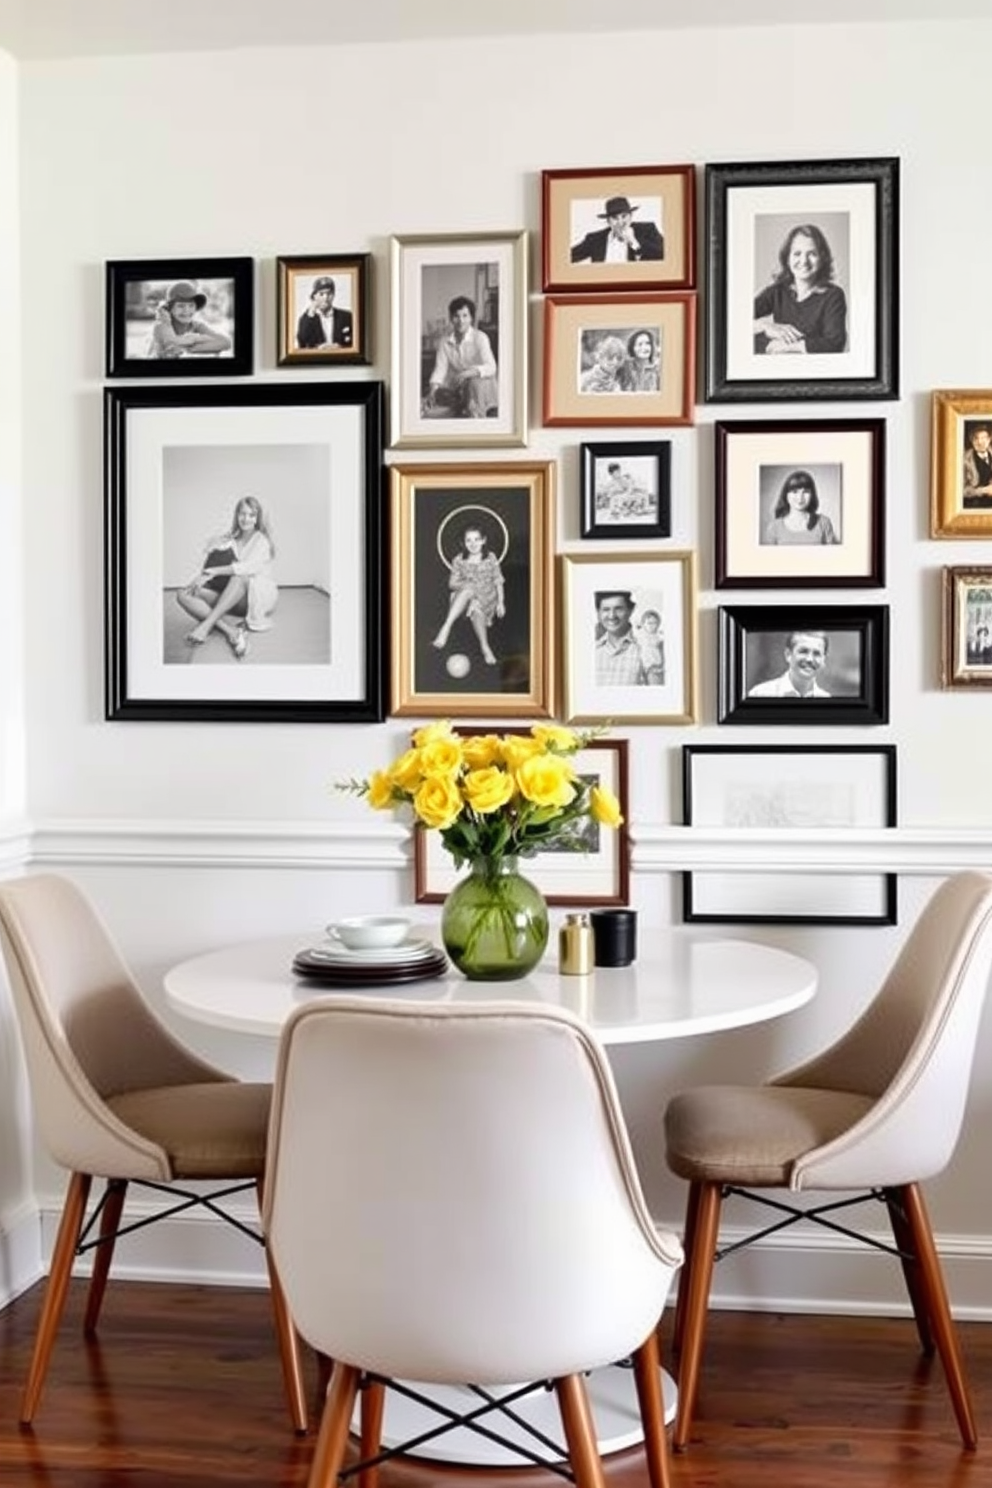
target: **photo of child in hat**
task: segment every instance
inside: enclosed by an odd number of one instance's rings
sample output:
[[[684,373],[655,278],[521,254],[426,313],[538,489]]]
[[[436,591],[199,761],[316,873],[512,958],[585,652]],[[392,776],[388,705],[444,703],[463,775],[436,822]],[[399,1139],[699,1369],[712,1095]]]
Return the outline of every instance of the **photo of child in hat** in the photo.
[[[625,194],[608,197],[600,209],[600,200],[577,199],[571,203],[572,229],[571,263],[627,263],[653,260],[658,261],[664,259],[664,238],[660,229],[661,203],[658,198],[632,204]],[[591,220],[607,223],[606,227],[586,228]],[[640,214],[640,220],[634,221],[634,214]]]
[[[226,306],[230,299],[230,286],[223,280],[207,294],[196,282],[179,280],[168,285],[158,306],[144,355],[152,359],[173,359],[191,357],[220,357],[232,355],[233,337],[224,328],[216,312],[216,305]],[[202,314],[209,302],[213,301],[209,320]]]

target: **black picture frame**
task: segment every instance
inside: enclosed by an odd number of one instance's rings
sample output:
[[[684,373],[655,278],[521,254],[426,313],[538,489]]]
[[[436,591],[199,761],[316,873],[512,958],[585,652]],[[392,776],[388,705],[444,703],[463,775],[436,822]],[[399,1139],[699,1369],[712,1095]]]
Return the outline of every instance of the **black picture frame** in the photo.
[[[714,425],[715,511],[715,588],[872,588],[885,586],[885,421],[877,418],[857,419],[719,422]],[[786,494],[803,477],[809,519],[798,537],[782,530],[782,510],[797,499]],[[822,535],[819,543],[808,536],[814,522]]]
[[[384,718],[387,632],[383,511],[383,384],[377,381],[107,388],[104,392],[105,531],[105,717],[109,720],[370,723]],[[263,531],[274,543],[278,600],[271,615],[226,616],[227,632],[215,623],[201,643],[189,643],[190,630],[201,624],[178,598],[207,567],[211,533],[234,529],[240,501],[249,494],[262,503]],[[269,608],[276,591],[264,595]]]
[[[606,443],[583,443],[580,447],[581,471],[581,537],[588,539],[657,539],[671,537],[671,441],[617,442]],[[618,469],[614,479],[612,469],[615,464]]]
[[[794,746],[685,745],[682,751],[683,822],[686,826],[725,831],[728,838],[741,829],[781,835],[784,846],[790,834],[821,839],[836,829],[894,828],[897,824],[897,758],[895,745],[818,744]],[[896,872],[834,872],[798,869],[787,863],[764,870],[696,869],[682,874],[682,915],[686,923],[720,923],[887,926],[897,924],[898,896]]]
[[[899,391],[899,159],[894,157],[708,164],[705,169],[706,298],[704,399],[708,402],[755,402],[897,398]],[[818,334],[817,348],[805,354],[765,355],[768,339],[755,334],[756,301],[785,262],[778,258],[800,227],[810,225],[820,234],[815,246],[821,261],[824,243],[835,267],[831,288],[840,288],[841,300],[822,284],[817,287],[819,316],[831,318],[815,328],[804,314],[810,338]],[[834,344],[843,331],[844,346]]]
[[[106,371],[107,378],[186,378],[243,376],[252,374],[254,350],[254,262],[251,257],[109,260],[105,267]],[[185,284],[194,292],[194,314],[231,344],[214,352],[185,352],[169,332],[176,330],[164,317],[169,287]],[[173,353],[164,355],[152,350],[153,344]],[[156,335],[160,322],[165,329]]]
[[[306,367],[316,365],[366,365],[372,362],[370,308],[372,255],[367,253],[281,256],[276,258],[276,361],[278,366]],[[334,342],[321,343],[322,328],[314,335],[307,333],[309,324],[320,329],[320,318],[315,314],[305,316],[312,304],[314,292],[326,278],[333,281],[334,291],[332,305]]]
[[[723,606],[718,611],[718,724],[818,726],[828,725],[880,725],[889,722],[889,609],[883,605],[829,605]],[[786,692],[790,670],[809,675],[818,655],[820,671],[812,671],[813,695],[799,696]],[[789,636],[814,637],[826,633],[826,646],[792,647],[795,660],[790,660]],[[768,688],[767,695],[755,695],[755,687]]]

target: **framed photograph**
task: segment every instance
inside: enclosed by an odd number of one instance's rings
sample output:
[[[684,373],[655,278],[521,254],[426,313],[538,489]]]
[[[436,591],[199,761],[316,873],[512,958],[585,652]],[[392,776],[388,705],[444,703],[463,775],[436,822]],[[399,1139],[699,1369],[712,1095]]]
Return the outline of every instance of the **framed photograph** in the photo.
[[[392,595],[392,713],[460,717],[549,717],[554,709],[554,641],[552,597],[555,518],[554,461],[482,464],[395,465],[391,467]]]
[[[279,256],[276,261],[277,279],[277,365],[288,366],[369,364],[372,360],[369,309],[371,254],[345,255]]]
[[[690,425],[694,413],[695,297],[693,293],[660,295],[650,294],[577,298],[545,297],[544,345],[544,424],[605,426]]]
[[[572,292],[623,289],[629,290],[692,289],[695,283],[695,169],[689,165],[587,169],[545,170],[542,175],[543,288],[547,292]]]
[[[716,535],[715,580],[717,588],[881,587],[884,583],[885,423],[880,419],[857,420],[731,423],[715,424]]]
[[[771,829],[817,835],[836,829],[896,827],[896,746],[825,745],[801,746],[778,745],[752,749],[732,746],[683,746],[684,825],[724,829]],[[683,917],[687,922],[793,924],[893,925],[897,917],[896,873],[761,871],[742,871],[694,870],[683,875]]]
[[[394,447],[523,446],[527,438],[527,233],[517,232],[391,238],[392,333],[391,442]]]
[[[690,551],[660,553],[626,552],[614,556],[570,552],[561,556],[561,592],[564,660],[563,709],[569,722],[691,724],[696,718],[695,643],[696,603],[695,559]]]
[[[889,694],[888,641],[888,606],[755,606],[721,607],[718,612],[718,722],[727,724],[790,725],[878,725],[888,722]]]
[[[747,402],[895,398],[899,390],[898,339],[899,160],[894,158],[707,165],[705,179],[707,263],[705,401]]]
[[[644,442],[582,443],[581,449],[581,537],[598,539],[665,538],[671,537],[670,441]]]
[[[617,829],[605,829],[590,818],[583,823],[582,837],[572,846],[558,845],[521,861],[521,871],[539,887],[550,905],[599,906],[621,906],[629,902],[628,747],[627,740],[597,740],[571,758],[582,779],[609,788],[618,799],[625,822]],[[469,868],[455,869],[451,857],[444,848],[439,833],[417,824],[414,829],[415,898],[417,903],[440,903]],[[483,730],[458,729],[461,734],[479,733]]]
[[[937,391],[932,394],[931,530],[934,538],[987,538],[992,536],[992,391],[966,390],[962,391]]]
[[[384,718],[385,636],[381,483],[383,394],[381,382],[137,387],[105,390],[106,718],[116,720],[360,723]]]
[[[992,567],[961,566],[945,568],[942,575],[943,589],[943,638],[941,684],[944,689],[978,687],[992,687]]]
[[[110,378],[162,378],[249,375],[253,369],[253,261],[250,257],[113,261],[106,263],[106,375]]]

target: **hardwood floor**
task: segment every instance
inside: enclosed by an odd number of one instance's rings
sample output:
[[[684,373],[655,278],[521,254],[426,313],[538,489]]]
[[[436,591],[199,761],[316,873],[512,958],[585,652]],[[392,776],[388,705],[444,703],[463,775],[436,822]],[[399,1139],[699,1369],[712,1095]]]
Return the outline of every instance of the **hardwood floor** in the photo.
[[[263,1292],[111,1281],[102,1315],[99,1342],[87,1345],[82,1338],[82,1285],[75,1282],[33,1431],[21,1431],[16,1417],[40,1300],[38,1287],[0,1314],[0,1486],[8,1488],[198,1488],[236,1482],[291,1488],[305,1484],[315,1438],[293,1438],[284,1402],[268,1299]],[[976,1454],[962,1453],[939,1364],[921,1359],[912,1322],[725,1313],[712,1313],[694,1441],[688,1453],[672,1458],[672,1488],[904,1488],[992,1488],[992,1325],[964,1325],[961,1331],[982,1441]],[[408,1460],[381,1468],[379,1488],[553,1488],[562,1478],[532,1469],[467,1472]],[[608,1488],[647,1488],[643,1456],[636,1449],[607,1459]],[[316,1396],[316,1371],[308,1360],[311,1398]]]

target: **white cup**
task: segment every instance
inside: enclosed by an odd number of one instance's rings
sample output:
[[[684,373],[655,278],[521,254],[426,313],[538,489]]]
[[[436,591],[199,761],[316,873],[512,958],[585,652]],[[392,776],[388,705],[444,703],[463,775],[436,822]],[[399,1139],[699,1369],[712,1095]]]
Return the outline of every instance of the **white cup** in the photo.
[[[397,946],[406,938],[410,924],[409,919],[398,916],[377,915],[349,917],[328,926],[327,932],[331,938],[339,940],[346,948],[354,950],[381,949]]]

